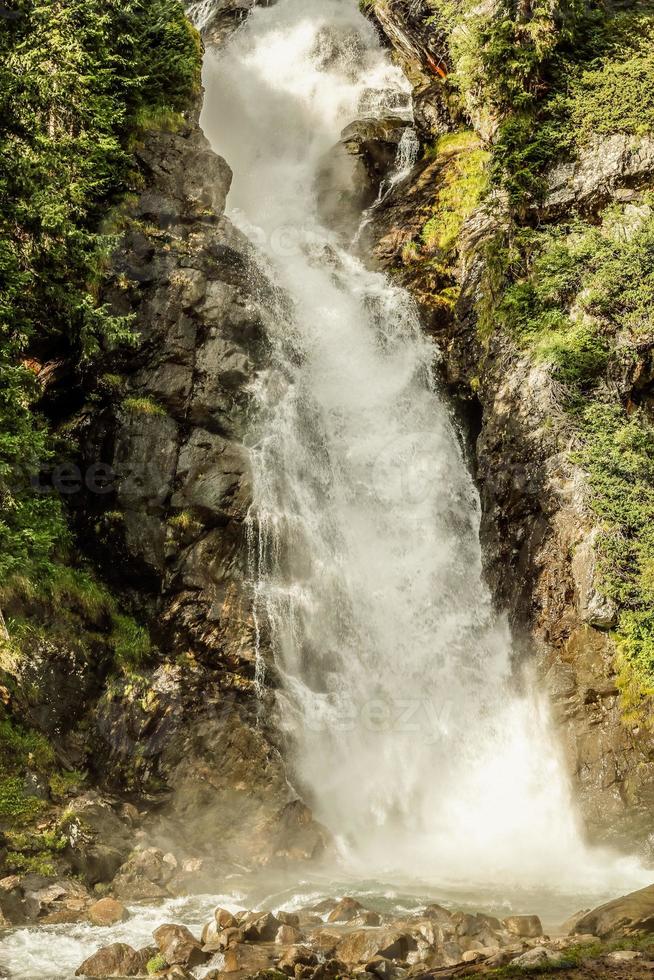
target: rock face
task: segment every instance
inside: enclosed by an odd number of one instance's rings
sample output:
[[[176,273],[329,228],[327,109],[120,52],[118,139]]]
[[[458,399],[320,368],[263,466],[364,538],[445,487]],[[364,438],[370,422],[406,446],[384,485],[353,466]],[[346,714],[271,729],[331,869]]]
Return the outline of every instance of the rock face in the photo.
[[[203,37],[208,44],[221,45],[229,35],[241,25],[255,6],[269,6],[275,0],[219,0],[211,5],[205,14],[206,7],[200,1],[189,6],[189,13],[197,23]]]
[[[381,119],[363,119],[355,121],[343,130],[340,142],[325,156],[318,173],[316,187],[319,214],[326,225],[338,231],[346,242],[351,242],[359,226],[362,212],[371,206],[377,197],[383,180],[392,169],[401,137],[408,124],[406,120],[397,115]]]
[[[212,152],[199,127],[197,106],[180,132],[150,132],[138,154],[147,185],[130,211],[129,227],[114,258],[113,277],[103,298],[118,313],[133,316],[139,340],[120,383],[120,398],[112,396],[101,411],[82,415],[78,422],[86,463],[100,459],[110,464],[116,476],[111,492],[97,497],[79,517],[81,528],[98,533],[105,567],[138,590],[159,656],[139,676],[116,680],[92,713],[99,758],[107,758],[120,786],[126,780],[143,785],[154,776],[165,783],[169,803],[150,834],[182,843],[183,854],[209,849],[215,868],[243,859],[260,862],[311,859],[322,851],[326,837],[291,789],[282,759],[260,717],[266,717],[255,683],[256,664],[267,654],[256,638],[248,582],[248,510],[251,500],[249,461],[243,442],[250,405],[250,387],[265,362],[264,317],[272,302],[272,289],[259,271],[251,245],[222,215],[232,176],[226,163]],[[124,901],[166,896],[172,870],[123,866],[115,894]],[[112,875],[123,864],[134,842],[115,854]]]
[[[596,555],[601,526],[589,507],[585,475],[569,456],[572,435],[558,400],[556,384],[547,366],[525,355],[514,339],[499,329],[480,338],[475,304],[484,293],[485,255],[506,222],[506,202],[497,193],[466,219],[457,239],[456,254],[446,280],[436,261],[410,257],[433,210],[436,192],[447,180],[447,163],[438,158],[419,160],[413,172],[384,199],[360,239],[361,251],[376,268],[391,270],[419,303],[425,327],[440,347],[443,382],[458,406],[470,439],[470,454],[482,502],[482,536],[487,576],[499,608],[508,610],[518,650],[539,664],[542,687],[549,692],[561,733],[570,772],[591,838],[631,849],[635,843],[650,849],[651,801],[654,790],[654,739],[645,727],[624,722],[616,679],[616,650],[610,635],[617,610],[599,594]],[[643,205],[638,193],[654,181],[653,140],[616,134],[591,143],[575,160],[555,165],[546,178],[547,194],[530,215],[530,223],[553,221],[573,209],[589,217],[612,201],[632,208],[634,221]],[[425,39],[419,4],[380,2],[374,4],[382,28],[402,59],[411,61],[416,103],[436,116],[421,123],[422,131],[438,129],[449,108],[424,74]],[[647,353],[616,383],[626,404],[642,378],[651,378]],[[495,124],[469,107],[469,120],[483,137],[491,135]],[[444,285],[453,290],[458,301],[442,300]]]

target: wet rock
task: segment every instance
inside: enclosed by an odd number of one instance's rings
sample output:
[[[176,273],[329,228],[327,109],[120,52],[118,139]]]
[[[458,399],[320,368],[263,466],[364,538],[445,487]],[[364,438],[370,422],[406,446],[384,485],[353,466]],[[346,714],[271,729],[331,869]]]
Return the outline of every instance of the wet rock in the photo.
[[[381,978],[381,980],[404,980],[408,975],[408,971],[387,959],[379,958],[366,965],[366,971],[377,977]]]
[[[112,886],[117,898],[127,901],[139,901],[167,897],[171,894],[166,887],[174,875],[176,868],[173,857],[156,848],[147,848],[133,854],[131,858],[119,869]]]
[[[74,871],[82,876],[91,885],[110,882],[134,846],[132,824],[110,804],[93,792],[79,797],[70,803],[66,827],[69,843],[64,854]]]
[[[145,973],[148,952],[138,952],[127,944],[117,943],[103,948],[83,962],[76,972],[75,976],[94,978],[127,977],[136,977]]]
[[[129,917],[128,911],[124,905],[114,899],[107,897],[93,904],[87,911],[87,917],[91,924],[100,927],[105,927],[113,925],[120,922],[126,921]]]
[[[312,937],[312,943],[326,956],[333,955],[337,945],[343,940],[343,935],[341,931],[337,932],[326,929],[321,929],[313,933]]]
[[[300,918],[299,914],[289,912],[282,910],[275,912],[277,920],[284,925],[291,926],[298,929],[300,925]]]
[[[298,965],[308,967],[315,966],[318,962],[318,958],[315,952],[308,947],[299,945],[287,951],[277,964],[278,968],[292,975],[295,973],[295,967]]]
[[[536,938],[543,935],[542,925],[538,916],[528,915],[521,915],[505,918],[502,923],[509,933],[516,936],[527,938]]]
[[[11,925],[22,925],[39,920],[45,924],[70,923],[82,921],[85,916],[85,911],[92,902],[89,892],[82,884],[72,879],[62,879],[58,881],[35,875],[18,876],[14,875],[0,881],[0,912]]]
[[[421,916],[439,924],[450,924],[453,919],[453,914],[443,907],[437,904],[431,904],[424,909],[421,913]]]
[[[591,933],[603,939],[618,938],[641,932],[649,933],[654,932],[654,884],[607,903],[589,912],[570,925],[570,934],[579,933]]]
[[[352,964],[369,962],[377,957],[383,957],[388,959],[405,960],[409,952],[417,948],[417,942],[411,934],[392,930],[374,930],[355,930],[339,942],[334,952],[337,958],[347,963]]]
[[[240,924],[240,928],[242,928],[245,939],[252,942],[274,942],[281,925],[280,921],[270,912],[265,913],[253,912],[248,915]]]
[[[275,950],[258,945],[254,946],[239,944],[225,950],[223,972],[228,973],[244,972],[249,975],[271,968],[277,957]]]
[[[220,46],[226,41],[230,34],[240,26],[254,7],[261,3],[261,0],[218,0],[211,7],[211,12],[202,25],[201,32],[206,44]]]
[[[359,925],[372,927],[381,925],[382,921],[382,917],[377,913],[371,910],[365,909],[361,909],[351,921],[352,925]]]
[[[397,116],[391,116],[384,119],[371,118],[356,121],[343,130],[340,141],[324,158],[319,168],[316,179],[317,204],[322,221],[329,227],[339,232],[345,240],[351,241],[357,231],[363,212],[372,205],[377,197],[382,182],[392,169],[400,139],[408,123]]]
[[[338,905],[338,901],[334,899],[325,899],[310,907],[310,911],[315,912],[321,915],[330,912]]]
[[[445,942],[436,955],[441,964],[447,966],[452,966],[462,962],[463,951],[458,943],[451,941]]]
[[[379,954],[380,937],[367,931],[354,931],[339,941],[335,947],[335,952],[339,959],[348,964],[367,963]]]
[[[348,922],[354,919],[364,908],[358,901],[350,897],[344,897],[330,912],[326,920],[331,923],[340,922]]]
[[[166,924],[158,928],[153,934],[157,947],[170,966],[179,965],[192,969],[203,964],[210,958],[211,954],[203,950],[201,944],[186,927],[170,924]]]
[[[214,919],[204,927],[201,938],[203,945],[215,951],[225,949],[230,945],[244,941],[244,932],[239,926],[237,918],[233,914],[222,908],[217,908],[214,913]]]
[[[217,926],[222,930],[237,927],[238,923],[234,915],[227,910],[219,907],[214,910],[214,919]]]
[[[275,939],[276,944],[281,945],[292,945],[300,942],[303,938],[303,936],[299,929],[288,925],[281,925],[276,934]]]

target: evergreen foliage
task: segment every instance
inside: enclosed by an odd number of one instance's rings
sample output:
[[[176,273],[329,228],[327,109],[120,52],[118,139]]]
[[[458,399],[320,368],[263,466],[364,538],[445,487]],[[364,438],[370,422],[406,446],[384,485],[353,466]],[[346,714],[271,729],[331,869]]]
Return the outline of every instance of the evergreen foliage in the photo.
[[[17,571],[40,575],[56,553],[64,554],[70,541],[60,504],[55,496],[36,496],[25,477],[47,464],[53,449],[46,423],[38,416],[39,386],[34,374],[35,366],[53,357],[70,359],[88,367],[99,353],[131,341],[130,322],[98,304],[98,289],[105,263],[116,239],[99,231],[102,217],[139,179],[131,149],[142,125],[183,109],[199,86],[200,42],[177,0],[47,0],[39,5],[19,0],[16,18],[0,20],[0,583]]]
[[[142,184],[134,151],[146,128],[174,128],[199,87],[201,60],[200,39],[175,0],[14,0],[15,17],[0,18],[0,610],[12,601],[26,616],[7,620],[8,633],[0,629],[0,678],[5,696],[11,693],[14,667],[37,646],[43,651],[59,639],[75,644],[85,657],[107,657],[127,671],[150,653],[149,633],[123,612],[110,592],[77,561],[63,508],[56,493],[35,494],[29,478],[48,466],[55,454],[54,438],[42,409],[43,392],[36,374],[49,361],[69,361],[77,370],[77,382],[92,384],[97,362],[135,341],[129,318],[115,316],[98,301],[102,278],[120,226],[111,216],[120,214],[120,204]],[[46,780],[51,801],[63,798],[78,774],[61,773],[51,746],[40,734],[20,726],[0,704],[0,822],[4,826],[25,822],[39,815],[48,804],[30,793],[25,781],[28,772]],[[51,868],[49,843],[42,841],[12,861],[15,868],[46,873]],[[104,384],[115,384],[115,377],[107,374]]]

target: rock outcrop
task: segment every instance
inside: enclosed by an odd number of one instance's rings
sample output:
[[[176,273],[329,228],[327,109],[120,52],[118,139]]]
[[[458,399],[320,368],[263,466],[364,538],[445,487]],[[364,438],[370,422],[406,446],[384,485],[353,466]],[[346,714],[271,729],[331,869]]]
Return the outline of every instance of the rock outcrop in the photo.
[[[86,465],[99,459],[111,465],[115,478],[111,492],[97,497],[94,508],[79,514],[80,526],[98,535],[100,560],[122,585],[130,584],[149,619],[160,662],[115,681],[94,708],[92,719],[98,755],[110,761],[117,787],[127,779],[145,788],[154,778],[164,783],[167,802],[163,818],[149,831],[164,842],[182,840],[186,855],[209,847],[215,867],[241,860],[264,862],[311,858],[322,852],[326,839],[290,788],[282,758],[262,720],[267,714],[255,682],[257,664],[267,654],[255,631],[248,580],[250,481],[248,452],[243,444],[251,386],[265,360],[264,316],[274,292],[259,270],[252,247],[223,215],[232,174],[224,161],[212,152],[198,125],[197,107],[179,132],[148,133],[138,154],[147,185],[132,208],[104,298],[118,314],[133,316],[139,340],[115,393],[100,412],[82,413],[77,423]],[[118,895],[125,900],[166,895],[166,880],[122,869]],[[116,859],[115,872],[128,855]]]
[[[421,258],[423,228],[433,216],[438,192],[451,181],[451,150],[421,158],[413,172],[384,199],[359,239],[362,252],[378,268],[390,270],[419,302],[425,327],[440,346],[443,382],[455,401],[470,439],[471,460],[482,501],[482,537],[487,573],[498,607],[509,611],[518,649],[539,663],[543,686],[549,690],[576,791],[591,838],[620,845],[650,847],[652,793],[654,789],[654,740],[645,725],[625,720],[616,678],[616,650],[609,631],[616,625],[616,608],[600,594],[597,554],[601,528],[589,505],[587,476],[574,458],[575,436],[561,407],[560,390],[547,364],[530,357],[505,330],[479,331],[478,303],[488,299],[488,258],[509,217],[508,202],[499,190],[464,220],[457,236],[454,259],[428,254]],[[620,133],[596,138],[578,156],[553,165],[545,176],[543,202],[532,206],[530,222],[552,222],[571,213],[596,216],[609,203],[632,209],[634,222],[640,219],[643,190],[652,186],[654,174],[651,137],[634,138]],[[374,4],[375,16],[415,84],[414,99],[424,140],[456,123],[437,81],[425,77],[425,52],[439,42],[438,30],[427,48],[425,11],[417,4],[380,2]],[[650,378],[647,344],[634,360],[628,380],[610,381],[628,405],[640,377]],[[492,137],[497,125],[468,105],[467,117],[481,139]]]

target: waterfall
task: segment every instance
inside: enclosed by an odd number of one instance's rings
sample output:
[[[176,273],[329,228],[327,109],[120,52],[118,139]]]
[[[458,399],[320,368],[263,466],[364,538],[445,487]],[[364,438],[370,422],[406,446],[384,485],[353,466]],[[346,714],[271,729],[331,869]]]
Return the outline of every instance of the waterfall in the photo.
[[[450,413],[433,375],[435,348],[423,334],[411,298],[381,275],[370,271],[319,222],[314,184],[320,163],[345,126],[373,104],[380,113],[408,96],[409,86],[353,0],[279,0],[273,7],[257,8],[224,49],[209,52],[205,61],[206,99],[201,122],[214,147],[232,165],[231,218],[257,243],[262,261],[284,297],[267,321],[270,363],[254,382],[256,410],[250,438],[254,477],[252,584],[259,621],[265,619],[281,684],[277,708],[289,742],[296,785],[335,836],[348,869],[365,874],[410,873],[435,880],[539,882],[545,886],[624,884],[626,871],[613,856],[589,850],[581,839],[557,747],[536,679],[518,675],[506,619],[495,614],[482,572],[478,499]],[[402,146],[401,166],[411,160],[411,137]]]

